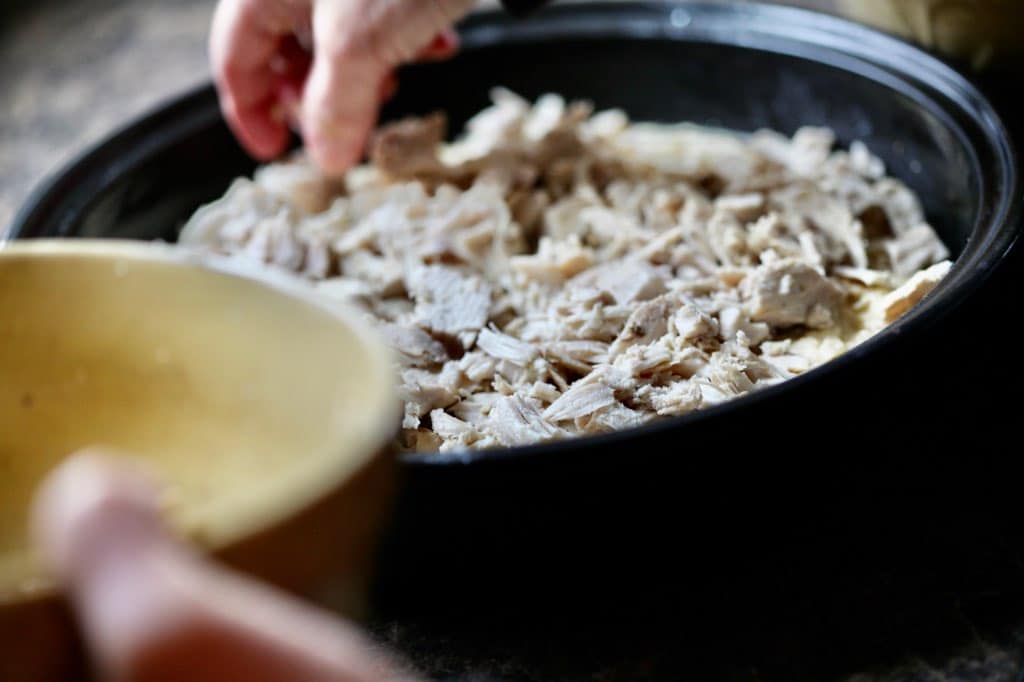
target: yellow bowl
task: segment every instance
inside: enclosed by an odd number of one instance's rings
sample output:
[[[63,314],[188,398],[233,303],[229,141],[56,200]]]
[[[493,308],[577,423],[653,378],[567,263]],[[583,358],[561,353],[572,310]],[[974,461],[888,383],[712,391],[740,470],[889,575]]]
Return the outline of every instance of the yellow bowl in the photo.
[[[356,596],[367,571],[375,532],[393,489],[388,444],[398,425],[398,409],[387,350],[354,312],[320,301],[306,286],[284,275],[258,274],[237,261],[197,256],[170,246],[127,242],[83,241],[14,242],[0,247],[0,679],[56,679],[76,672],[75,639],[59,597],[39,567],[27,543],[26,512],[37,483],[66,455],[83,446],[102,445],[134,455],[166,482],[168,517],[185,536],[240,569],[295,590],[307,590],[329,575]],[[354,608],[355,598],[341,598],[342,608]]]

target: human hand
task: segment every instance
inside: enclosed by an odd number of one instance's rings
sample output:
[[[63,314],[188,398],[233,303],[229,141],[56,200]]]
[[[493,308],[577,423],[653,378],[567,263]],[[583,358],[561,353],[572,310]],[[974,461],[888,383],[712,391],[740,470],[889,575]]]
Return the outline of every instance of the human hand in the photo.
[[[345,682],[372,682],[413,679],[350,625],[272,589],[213,565],[180,544],[163,524],[156,508],[156,488],[135,469],[102,453],[88,452],[73,456],[46,479],[37,494],[32,518],[35,543],[68,595],[98,668],[105,678],[135,682],[186,680],[195,682],[233,680],[272,682],[287,680],[329,680]]]
[[[311,159],[328,175],[339,175],[361,158],[380,105],[395,89],[394,69],[416,59],[440,59],[450,56],[457,48],[457,38],[450,26],[474,5],[474,0],[220,0],[214,17],[210,47],[212,66],[225,118],[245,148],[257,158],[266,161],[284,152],[289,140],[288,119],[299,128]]]

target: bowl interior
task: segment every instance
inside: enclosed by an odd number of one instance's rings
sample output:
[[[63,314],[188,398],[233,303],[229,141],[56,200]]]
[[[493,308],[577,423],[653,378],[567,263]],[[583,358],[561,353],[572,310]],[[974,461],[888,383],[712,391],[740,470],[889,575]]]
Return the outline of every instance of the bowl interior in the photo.
[[[209,548],[218,548],[280,520],[315,500],[365,463],[389,437],[394,415],[386,357],[359,323],[267,284],[192,263],[159,247],[82,241],[62,244],[42,242],[0,249],[0,462],[4,482],[0,499],[0,603],[33,588],[37,574],[26,541],[26,509],[39,479],[67,454],[82,446],[103,445],[135,455],[167,482],[166,498],[170,514],[182,530]]]

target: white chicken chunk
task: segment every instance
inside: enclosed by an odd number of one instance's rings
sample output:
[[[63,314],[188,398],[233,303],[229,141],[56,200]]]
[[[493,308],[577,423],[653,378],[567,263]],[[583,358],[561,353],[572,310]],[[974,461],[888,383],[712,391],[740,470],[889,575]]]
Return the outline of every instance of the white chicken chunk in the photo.
[[[355,306],[378,328],[394,355],[404,409],[400,447],[425,452],[520,446],[638,426],[654,419],[683,415],[786,380],[834,358],[899,318],[935,288],[951,267],[948,250],[928,223],[920,199],[860,141],[836,151],[833,131],[805,126],[791,138],[768,130],[746,135],[688,125],[633,123],[619,109],[593,113],[590,105],[547,94],[532,103],[499,87],[492,93],[493,105],[471,118],[462,137],[446,144],[446,118],[438,114],[386,125],[373,137],[370,162],[352,169],[340,181],[324,179],[301,155],[260,169],[253,179],[238,179],[221,199],[197,211],[180,235],[183,246],[226,255],[311,280],[321,296]]]
[[[778,329],[801,324],[818,330],[838,324],[838,310],[843,300],[843,291],[837,284],[806,263],[795,259],[786,259],[768,263],[755,269],[746,281],[747,306],[752,320],[766,323]]]

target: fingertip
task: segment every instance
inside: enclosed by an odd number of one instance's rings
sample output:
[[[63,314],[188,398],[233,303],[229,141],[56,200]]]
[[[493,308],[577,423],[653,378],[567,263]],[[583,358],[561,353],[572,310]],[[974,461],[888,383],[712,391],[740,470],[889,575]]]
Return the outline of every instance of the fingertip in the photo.
[[[362,159],[366,136],[343,134],[317,133],[313,132],[305,135],[305,142],[307,153],[311,159],[324,175],[331,177],[339,177]]]
[[[82,552],[95,542],[95,531],[104,529],[104,520],[113,517],[128,519],[135,525],[159,525],[157,486],[141,469],[105,450],[91,448],[73,454],[47,476],[37,490],[33,501],[30,518],[32,538],[43,559],[61,579],[69,578],[83,563]]]
[[[332,110],[329,105],[317,107],[307,98],[304,107],[302,134],[308,155],[322,173],[330,177],[339,177],[362,159],[370,131],[376,118],[378,101],[374,96],[372,103],[357,107]]]
[[[238,107],[229,97],[222,105],[223,115],[232,131],[245,150],[256,159],[263,162],[273,160],[282,154],[289,146],[290,134],[285,111],[275,112],[276,99],[271,98],[260,104],[248,107]]]
[[[307,84],[302,105],[302,133],[309,156],[325,175],[338,177],[362,159],[369,134],[377,118],[381,89],[387,73],[374,63],[363,61],[335,62],[326,58],[315,63]]]

